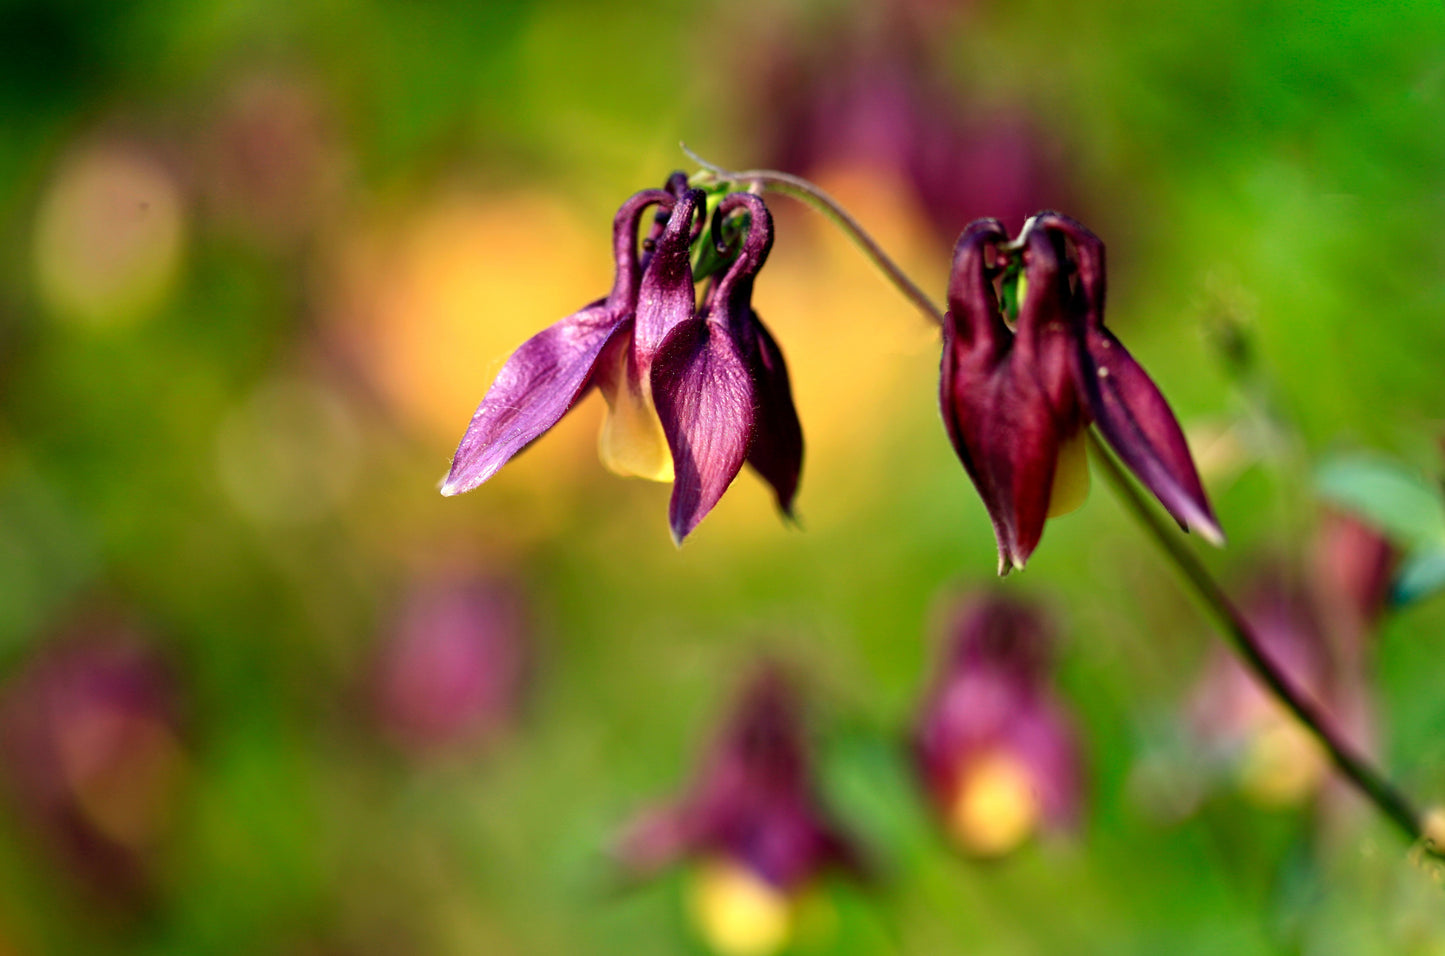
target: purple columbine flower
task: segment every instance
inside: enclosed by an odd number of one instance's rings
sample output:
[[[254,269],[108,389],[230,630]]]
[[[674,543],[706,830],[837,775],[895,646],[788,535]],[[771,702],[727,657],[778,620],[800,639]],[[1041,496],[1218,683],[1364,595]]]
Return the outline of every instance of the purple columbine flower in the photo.
[[[1376,745],[1373,694],[1369,679],[1372,640],[1383,618],[1396,553],[1390,542],[1368,523],[1346,512],[1324,510],[1303,568],[1272,567],[1259,575],[1245,595],[1244,610],[1267,657],[1301,692],[1317,704],[1334,733],[1368,752]],[[1230,654],[1216,648],[1188,704],[1188,720],[1194,735],[1252,798],[1267,805],[1293,805],[1314,794],[1328,777],[1329,759],[1314,737]]]
[[[666,479],[672,474],[652,404],[650,371],[653,357],[671,327],[693,313],[695,303],[689,253],[705,195],[673,180],[668,190],[644,190],[633,195],[615,214],[613,235],[616,271],[612,292],[529,339],[509,357],[477,409],[461,441],[441,493],[453,496],[481,485],[516,454],[556,424],[596,383],[609,401],[610,415],[602,436],[602,458],[619,471]],[[644,213],[654,205],[669,213],[664,225],[647,238],[642,258],[638,255],[637,230]]]
[[[776,668],[765,668],[751,680],[687,794],[676,803],[644,812],[624,834],[618,848],[619,859],[636,874],[646,875],[686,858],[697,864],[693,901],[701,932],[721,952],[770,953],[787,944],[800,902],[827,869],[841,869],[860,877],[864,872],[859,852],[822,809],[814,793],[805,729],[795,688]]]
[[[1083,431],[1092,421],[1120,458],[1186,530],[1196,530],[1216,544],[1223,540],[1178,423],[1158,389],[1103,322],[1105,281],[1103,244],[1092,232],[1070,218],[1048,211],[1032,218],[1014,246],[1021,247],[1022,269],[1016,327],[1004,320],[997,283],[1004,270],[1007,235],[998,220],[979,220],[968,227],[957,241],[950,279],[941,371],[941,409],[953,445],[988,509],[998,543],[1001,575],[1023,567],[1040,540],[1046,519],[1079,506],[1089,485]]]
[[[713,221],[714,245],[725,254],[722,224],[735,212],[746,212],[747,231],[736,254],[722,276],[711,283],[697,314],[674,325],[655,356],[652,375],[653,396],[676,470],[669,515],[673,536],[679,543],[717,503],[746,460],[773,489],[779,510],[790,516],[801,469],[803,441],[782,353],[750,305],[754,280],[766,260],[773,241],[772,218],[760,197],[736,192],[721,199]]]
[[[772,245],[772,220],[760,197],[735,193],[722,198],[713,220],[713,241],[726,263],[697,308],[690,249],[702,230],[707,198],[676,172],[665,189],[637,192],[618,212],[613,225],[617,272],[612,293],[527,340],[507,361],[478,408],[460,444],[441,493],[452,496],[480,485],[527,445],[558,422],[596,384],[610,408],[599,442],[603,463],[618,473],[674,483],[669,515],[673,537],[679,544],[714,506],[746,461],[772,486],[780,509],[790,515],[802,459],[802,437],[781,352],[751,307],[752,284]],[[746,233],[734,245],[722,242],[723,224],[738,213],[746,213]],[[655,205],[660,210],[639,257],[635,236],[644,211]]]
[[[1049,681],[1051,631],[1041,614],[1028,606],[997,596],[962,603],[955,613],[938,672],[917,716],[913,737],[914,759],[923,787],[957,846],[973,856],[994,857],[1009,853],[1040,828],[1067,829],[1076,825],[1082,801],[1083,777],[1073,721],[1054,694]]]

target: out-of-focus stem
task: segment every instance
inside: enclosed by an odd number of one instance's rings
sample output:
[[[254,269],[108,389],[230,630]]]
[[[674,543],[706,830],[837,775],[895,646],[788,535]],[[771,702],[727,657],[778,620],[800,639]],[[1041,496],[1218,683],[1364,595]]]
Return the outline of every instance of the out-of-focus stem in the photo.
[[[848,236],[885,276],[916,308],[936,325],[943,325],[944,315],[927,296],[882,249],[866,230],[828,193],[808,180],[782,172],[771,170],[730,171],[709,163],[684,146],[684,151],[719,181],[741,184],[757,184],[766,190],[791,197],[810,206],[832,221]]]
[[[1438,852],[1425,838],[1425,818],[1412,802],[1363,756],[1338,736],[1318,704],[1300,691],[1264,652],[1253,628],[1175,528],[1152,507],[1092,430],[1088,435],[1090,451],[1121,502],[1161,548],[1215,620],[1251,672],[1320,742],[1341,774],[1411,841],[1423,841],[1427,850]]]

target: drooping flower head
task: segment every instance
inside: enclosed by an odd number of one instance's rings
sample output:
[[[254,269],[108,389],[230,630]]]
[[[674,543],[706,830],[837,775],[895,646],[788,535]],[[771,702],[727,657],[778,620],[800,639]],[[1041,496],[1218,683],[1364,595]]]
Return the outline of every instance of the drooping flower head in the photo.
[[[623,836],[617,851],[621,861],[637,874],[646,875],[685,858],[697,864],[694,901],[701,928],[715,948],[728,953],[768,953],[784,946],[791,933],[800,902],[827,869],[841,869],[861,876],[860,853],[823,810],[814,793],[806,734],[796,689],[775,667],[760,670],[750,681],[686,795],[679,802],[643,813]]]
[[[941,409],[951,442],[989,510],[998,545],[1001,575],[1023,567],[1040,539],[1047,517],[1077,508],[1088,486],[1083,431],[1092,421],[1115,452],[1181,525],[1217,542],[1222,538],[1178,423],[1153,382],[1102,322],[1105,285],[1103,243],[1082,225],[1060,214],[1047,212],[1033,217],[1012,244],[998,220],[979,220],[968,227],[957,242],[949,285],[941,374]],[[1010,327],[1001,304],[1001,284],[1014,254],[1019,258],[1017,321]]]
[[[722,264],[697,307],[691,249],[704,230],[709,198],[677,172],[664,190],[639,191],[621,207],[614,221],[615,280],[612,293],[531,338],[509,358],[472,418],[441,491],[448,496],[470,490],[490,478],[503,464],[556,423],[596,384],[609,405],[598,448],[605,465],[619,473],[675,483],[669,513],[673,537],[680,543],[711,510],[746,461],[773,487],[779,509],[790,515],[801,467],[802,440],[782,353],[751,307],[752,286],[772,244],[772,219],[761,199],[748,193],[723,196],[713,215],[711,241]],[[658,211],[639,255],[636,235],[644,212],[655,206]]]
[[[1051,629],[1037,609],[1001,597],[991,596],[964,602],[955,612],[936,677],[920,708],[913,732],[914,759],[924,789],[942,822],[959,847],[973,856],[994,857],[1011,851],[1041,828],[1059,830],[1076,825],[1082,801],[1082,769],[1072,720],[1049,686]]]
[[[700,191],[645,190],[632,195],[614,217],[613,240],[616,271],[612,292],[529,339],[507,360],[474,415],[456,453],[441,492],[446,495],[460,494],[485,482],[510,459],[560,420],[596,384],[601,384],[613,410],[602,438],[603,457],[616,467],[660,474],[671,469],[658,459],[647,461],[645,418],[651,411],[649,363],[670,326],[693,311],[693,290],[688,255],[695,219],[705,199]],[[652,237],[645,267],[640,260],[636,233],[643,214],[655,205],[671,212],[660,236]],[[604,354],[613,363],[625,363],[621,374],[599,370]]]

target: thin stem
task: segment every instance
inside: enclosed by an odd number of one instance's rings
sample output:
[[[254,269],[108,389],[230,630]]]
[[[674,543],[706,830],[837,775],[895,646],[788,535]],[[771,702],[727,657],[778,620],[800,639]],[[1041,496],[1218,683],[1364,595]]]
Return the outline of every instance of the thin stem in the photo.
[[[1436,844],[1434,828],[1408,797],[1348,743],[1337,736],[1320,705],[1295,687],[1266,655],[1253,628],[1175,529],[1152,508],[1092,429],[1088,434],[1090,451],[1124,505],[1163,550],[1210,613],[1249,669],[1320,742],[1341,774],[1411,841],[1428,854],[1440,859],[1443,851]],[[801,200],[836,223],[920,312],[940,326],[945,317],[922,290],[884,252],[861,225],[827,193],[806,179],[771,170],[728,171],[705,161],[683,145],[684,151],[719,181],[753,184]],[[1024,234],[1011,247],[1018,248]]]
[[[898,290],[923,314],[938,326],[944,323],[944,315],[927,296],[882,249],[866,230],[829,194],[808,180],[779,171],[769,170],[729,171],[706,161],[683,145],[683,151],[721,182],[757,184],[769,191],[788,196],[809,205],[839,226]]]
[[[1121,501],[1167,555],[1200,599],[1249,668],[1321,743],[1340,772],[1413,842],[1425,839],[1424,818],[1411,801],[1362,756],[1336,735],[1320,706],[1296,688],[1265,654],[1250,624],[1182,538],[1147,501],[1092,430],[1088,436],[1091,453]]]

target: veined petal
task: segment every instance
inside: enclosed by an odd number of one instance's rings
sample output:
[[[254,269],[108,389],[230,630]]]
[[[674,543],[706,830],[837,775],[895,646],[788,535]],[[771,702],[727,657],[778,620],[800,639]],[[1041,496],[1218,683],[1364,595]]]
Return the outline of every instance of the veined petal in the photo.
[[[1186,530],[1195,530],[1216,546],[1223,543],[1223,533],[1211,509],[1180,426],[1159,389],[1113,334],[1100,326],[1089,329],[1078,352],[1077,381],[1099,430],[1124,463]]]
[[[584,393],[596,361],[619,324],[619,318],[603,299],[540,332],[519,347],[505,363],[477,409],[461,441],[441,491],[448,496],[471,490],[489,479],[507,461],[559,421]]]
[[[1051,408],[1031,371],[1009,360],[993,368],[978,368],[975,363],[960,361],[946,326],[943,368],[945,418],[953,442],[989,513],[999,549],[1001,575],[1023,567],[1040,540],[1050,505],[1059,441]]]
[[[654,402],[671,450],[675,472],[669,517],[674,540],[680,544],[719,500],[741,468],[747,456],[754,428],[754,388],[751,376],[734,339],[707,321],[692,319],[675,326],[653,360],[652,377]]]
[[[752,347],[749,364],[753,380],[756,409],[754,434],[747,461],[773,489],[778,508],[792,518],[794,500],[799,481],[803,456],[803,434],[791,393],[788,373],[781,350],[754,312],[750,317]]]

